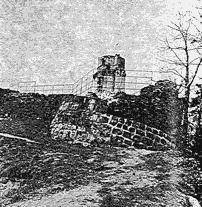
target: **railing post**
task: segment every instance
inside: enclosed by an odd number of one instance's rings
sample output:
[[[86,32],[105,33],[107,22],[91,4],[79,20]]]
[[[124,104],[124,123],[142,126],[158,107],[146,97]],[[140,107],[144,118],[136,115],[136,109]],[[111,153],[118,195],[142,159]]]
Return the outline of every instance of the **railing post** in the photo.
[[[19,91],[19,83],[18,81],[17,87],[17,91]]]
[[[63,95],[64,84],[62,87],[62,93]]]
[[[88,90],[88,78],[86,78],[86,90]]]
[[[81,79],[81,83],[80,87],[81,85],[80,90],[80,96],[82,93],[82,88],[83,80],[83,76]]]
[[[74,85],[74,83],[71,87],[71,93],[73,93]]]
[[[51,94],[53,95],[54,88],[54,84],[52,87],[52,93]]]

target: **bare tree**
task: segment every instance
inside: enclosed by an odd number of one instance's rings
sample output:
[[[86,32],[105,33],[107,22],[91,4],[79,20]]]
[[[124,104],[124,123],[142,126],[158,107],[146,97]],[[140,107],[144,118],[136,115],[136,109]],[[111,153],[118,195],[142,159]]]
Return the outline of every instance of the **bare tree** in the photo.
[[[164,62],[167,69],[167,72],[171,72],[177,75],[181,80],[182,85],[184,90],[183,89],[184,95],[184,104],[183,125],[183,134],[185,137],[184,142],[188,137],[188,128],[189,124],[188,117],[188,113],[190,98],[191,87],[197,75],[199,69],[202,62],[202,55],[201,50],[202,48],[201,41],[199,41],[199,37],[201,37],[201,34],[196,25],[193,18],[187,18],[187,16],[179,13],[179,18],[176,22],[172,22],[168,27],[169,32],[165,40],[161,40],[162,44],[160,48],[161,56],[163,52],[164,56],[160,60]]]

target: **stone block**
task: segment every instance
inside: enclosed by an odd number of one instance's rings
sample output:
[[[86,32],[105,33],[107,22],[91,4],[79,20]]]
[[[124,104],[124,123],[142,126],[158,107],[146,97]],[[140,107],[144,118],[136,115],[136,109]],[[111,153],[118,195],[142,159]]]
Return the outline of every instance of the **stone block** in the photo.
[[[96,140],[96,137],[92,134],[88,134],[87,141],[87,142],[91,143]]]
[[[133,135],[132,138],[133,141],[138,140],[140,140],[141,136],[136,134],[137,135]]]
[[[135,147],[133,146],[134,144],[132,141],[132,145],[127,147],[127,148],[131,150],[135,150]]]
[[[113,127],[108,124],[103,124],[103,128],[106,130],[111,131],[112,128]]]
[[[176,138],[173,136],[169,136],[170,138],[170,142],[175,145],[176,143]]]
[[[109,122],[109,118],[105,116],[101,116],[99,120],[99,122],[104,123],[108,123]]]
[[[172,143],[171,143],[169,148],[174,149],[176,148],[176,145]]]
[[[165,150],[165,146],[163,144],[159,143],[154,142],[156,143],[153,144],[153,148],[156,150],[161,150],[159,151]]]
[[[126,118],[124,118],[124,124],[126,124],[128,119]]]
[[[109,135],[108,137],[104,137],[103,140],[105,144],[111,144],[111,139]]]
[[[65,114],[64,116],[63,114],[62,121],[63,122],[67,122],[71,121],[71,117]]]
[[[149,132],[153,132],[153,128],[152,128],[148,126],[147,127],[147,131]]]
[[[119,120],[120,123],[124,124],[124,118],[120,117]]]
[[[136,147],[139,149],[145,149],[146,148],[144,143],[140,142],[139,142]]]
[[[163,133],[166,135],[162,137],[164,138],[168,141],[170,142],[171,141],[171,137],[167,134]]]
[[[100,130],[94,127],[91,127],[91,129],[92,133],[98,135],[100,131]]]
[[[140,141],[141,139],[141,143],[142,142],[147,146],[152,146],[153,142],[153,140],[146,137],[141,137]]]
[[[122,135],[123,131],[118,128],[114,128],[112,131],[112,134],[117,135]]]
[[[140,124],[139,122],[135,122],[131,125],[134,126],[135,128],[139,128]]]
[[[70,103],[68,102],[66,103],[62,103],[62,104],[59,108],[59,110],[63,111],[67,109],[69,107]]]
[[[146,132],[146,136],[153,139],[154,138],[154,134],[150,132]]]
[[[118,122],[120,118],[116,116],[112,116],[111,119],[112,120],[116,121],[118,124]]]
[[[72,125],[68,124],[67,126],[66,124],[66,129],[72,130],[70,129],[72,129]]]
[[[115,142],[121,144],[119,143],[123,143],[124,139],[122,136],[116,136],[115,141]]]
[[[139,128],[143,130],[145,130],[145,124],[140,123],[140,124]]]
[[[93,121],[97,121],[98,117],[98,115],[94,114],[91,116],[90,115],[90,120]],[[104,123],[106,123],[105,121]],[[106,116],[106,118],[107,118],[107,117]]]
[[[128,139],[124,139],[124,144],[126,144],[130,146],[132,146],[133,142],[132,141]]]
[[[121,128],[123,124],[119,123],[117,123],[116,127],[119,128]]]
[[[110,141],[112,144],[115,143],[116,137],[116,135],[112,134],[110,136]]]
[[[137,140],[133,140],[133,146],[135,145],[139,145],[137,144],[141,141]]]
[[[123,137],[127,138],[131,138],[131,133],[126,131],[123,132]]]
[[[111,119],[110,124],[114,126],[117,124],[117,121],[113,119]]]
[[[129,127],[129,131],[132,133],[135,133],[136,129],[133,127]]]
[[[165,133],[163,133],[160,129],[159,132],[158,132],[160,136],[165,137]]]
[[[157,143],[161,143],[161,140],[160,142],[161,138],[161,137],[157,135],[154,135],[154,142]]]
[[[85,132],[86,131],[84,127],[78,126],[77,131],[80,131]]]
[[[73,125],[72,124],[71,129],[76,130],[77,128],[77,126],[75,125]]]
[[[62,122],[60,125],[59,123],[57,127],[59,131],[63,126]]]
[[[100,136],[105,137],[106,135],[104,131],[100,131],[100,135],[99,133]]]
[[[63,139],[65,139],[67,136],[64,134],[62,134],[60,138]]]
[[[118,143],[118,146],[124,148],[128,148],[128,145],[124,143],[120,143],[119,145]]]
[[[129,126],[133,125],[132,124],[132,121],[128,119],[127,118],[125,124]]]
[[[69,126],[68,128],[69,124],[67,123],[63,123],[63,128],[65,129],[69,129]]]
[[[70,110],[74,110],[74,111],[78,109],[79,105],[78,103],[73,103],[70,107],[69,105]]]
[[[146,146],[146,149],[149,150],[153,150],[154,149],[153,146]]]
[[[128,130],[128,126],[124,124],[122,128],[125,130]]]
[[[160,136],[161,136],[165,138],[167,139],[168,135],[169,134],[163,133],[162,134],[162,135],[161,134],[160,132]]]
[[[85,132],[79,130],[78,132],[77,130],[77,135],[80,136]]]
[[[145,131],[138,129],[136,130],[136,134],[138,134],[142,136],[145,136]]]
[[[162,140],[160,140],[163,145],[166,145],[167,144],[167,140],[163,138],[160,139]]]
[[[74,131],[74,130],[70,132],[70,138],[75,138],[77,135],[77,131]]]
[[[70,131],[67,129],[63,129],[65,130],[62,130],[64,134],[68,135]]]
[[[157,135],[161,134],[160,133],[160,130],[158,130],[154,128],[153,129],[153,133]]]
[[[154,142],[154,140],[149,138],[147,138],[147,146],[152,146]]]

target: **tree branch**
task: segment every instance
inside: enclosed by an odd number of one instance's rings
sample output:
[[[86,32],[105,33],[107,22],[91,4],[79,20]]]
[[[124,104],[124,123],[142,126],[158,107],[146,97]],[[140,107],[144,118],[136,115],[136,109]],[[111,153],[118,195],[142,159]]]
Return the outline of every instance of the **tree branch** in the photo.
[[[198,57],[194,59],[190,62],[188,63],[191,65],[192,65],[192,61],[193,62],[201,57]],[[198,64],[197,63],[197,65],[198,65]]]
[[[177,61],[170,60],[170,59],[165,60],[161,59],[158,59],[159,61],[169,63],[167,64],[178,65],[183,65],[184,66],[181,62]]]
[[[182,64],[182,66],[183,64],[185,68],[186,66],[182,61],[175,51],[172,49],[171,50],[177,58]]]
[[[197,53],[202,56],[202,55],[197,48]]]
[[[186,79],[175,69],[169,69],[166,71],[171,71],[173,74],[177,75],[183,79],[184,80]]]

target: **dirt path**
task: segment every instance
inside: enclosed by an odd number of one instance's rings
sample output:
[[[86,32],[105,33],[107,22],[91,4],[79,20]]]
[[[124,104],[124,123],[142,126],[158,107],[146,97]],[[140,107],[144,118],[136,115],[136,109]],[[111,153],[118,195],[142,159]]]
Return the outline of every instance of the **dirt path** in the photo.
[[[179,191],[181,179],[180,176],[182,170],[178,165],[181,158],[172,152],[167,153],[133,149],[129,150],[119,149],[117,156],[122,156],[119,161],[115,160],[113,154],[110,155],[112,159],[104,160],[99,168],[95,169],[96,173],[94,174],[88,174],[92,181],[87,185],[83,185],[68,191],[64,191],[48,196],[44,196],[40,199],[36,200],[29,200],[13,204],[7,206],[14,207],[64,207],[68,206],[75,207],[109,207],[113,206],[120,207],[148,206],[167,207],[184,207],[187,201],[187,197]],[[92,157],[86,161],[90,163],[96,162],[96,155],[92,155]]]

